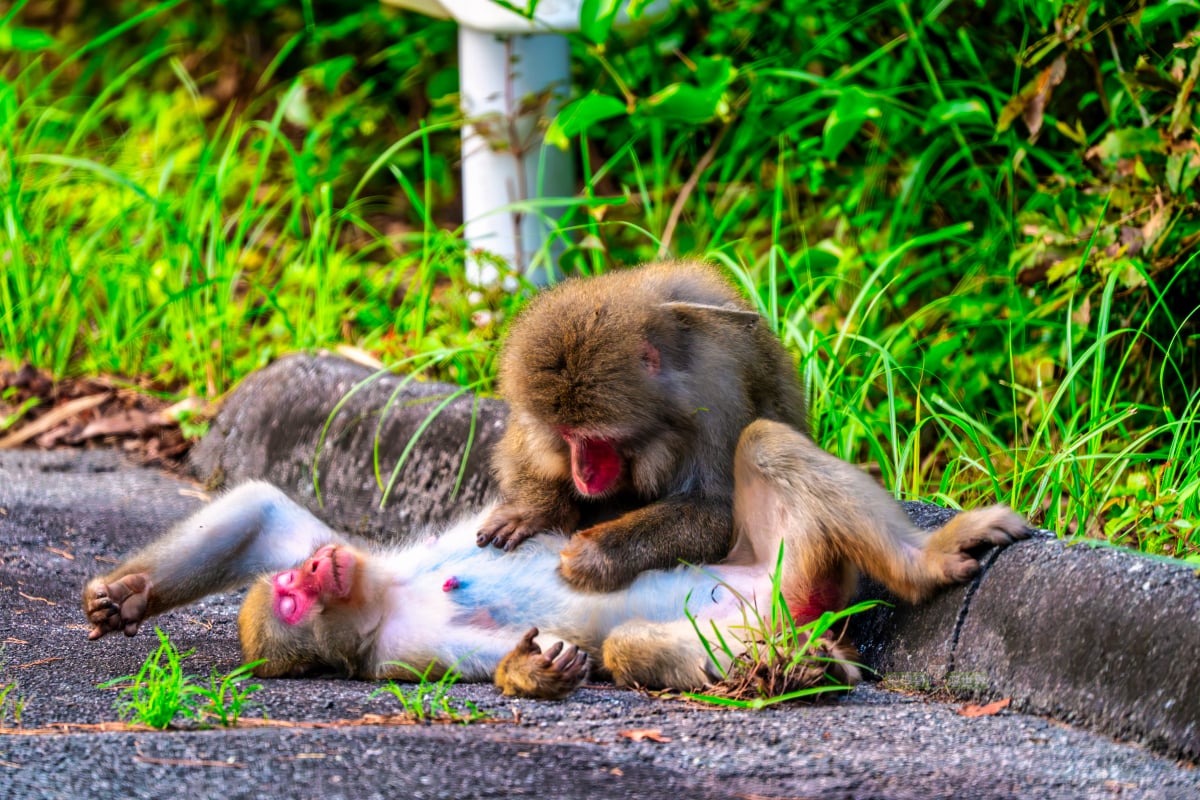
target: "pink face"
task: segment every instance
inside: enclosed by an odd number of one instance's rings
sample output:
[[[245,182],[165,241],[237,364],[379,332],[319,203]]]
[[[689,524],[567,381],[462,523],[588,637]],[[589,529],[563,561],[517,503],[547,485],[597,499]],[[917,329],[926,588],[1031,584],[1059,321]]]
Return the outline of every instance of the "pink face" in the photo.
[[[302,621],[312,608],[322,606],[330,599],[344,600],[349,597],[358,564],[356,555],[352,551],[332,545],[326,545],[318,550],[299,567],[277,574],[272,580],[274,613],[279,620],[288,625],[294,625]]]

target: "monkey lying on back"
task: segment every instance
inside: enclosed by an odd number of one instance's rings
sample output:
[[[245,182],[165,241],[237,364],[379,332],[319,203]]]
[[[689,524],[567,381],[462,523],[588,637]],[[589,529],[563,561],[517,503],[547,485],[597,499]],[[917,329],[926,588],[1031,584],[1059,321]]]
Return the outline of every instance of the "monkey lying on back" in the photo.
[[[549,698],[565,696],[585,679],[593,662],[620,684],[695,690],[718,674],[685,614],[685,606],[707,631],[712,621],[730,644],[745,638],[743,597],[768,620],[774,567],[781,538],[784,544],[782,589],[791,614],[801,623],[846,605],[860,568],[909,601],[925,599],[938,588],[969,579],[980,567],[970,550],[985,545],[1003,545],[1028,535],[1022,519],[1002,505],[962,513],[934,533],[916,530],[899,506],[865,474],[817,448],[807,437],[780,423],[762,420],[747,427],[736,449],[734,503],[735,545],[724,562],[701,569],[685,566],[642,573],[627,588],[609,593],[578,592],[557,571],[563,536],[544,534],[509,556],[475,546],[478,517],[452,527],[439,538],[384,551],[334,532],[267,483],[248,483],[225,495],[84,589],[83,604],[93,639],[118,630],[132,636],[145,618],[209,594],[255,581],[238,617],[244,659],[267,661],[254,671],[261,676],[297,675],[320,669],[360,678],[413,678],[432,663],[435,676],[454,665],[467,681],[494,679],[507,694]],[[847,684],[857,680],[857,670],[844,666],[836,675]]]
[[[500,361],[500,391],[510,405],[507,429],[492,459],[503,501],[480,527],[478,543],[511,550],[531,535],[550,529],[576,534],[562,549],[562,575],[574,587],[605,592],[628,584],[643,570],[671,568],[681,560],[709,564],[724,557],[732,543],[732,453],[742,429],[760,417],[783,422],[802,432],[807,429],[805,406],[793,362],[767,324],[715,269],[696,262],[672,262],[565,282],[535,297],[509,330]]]

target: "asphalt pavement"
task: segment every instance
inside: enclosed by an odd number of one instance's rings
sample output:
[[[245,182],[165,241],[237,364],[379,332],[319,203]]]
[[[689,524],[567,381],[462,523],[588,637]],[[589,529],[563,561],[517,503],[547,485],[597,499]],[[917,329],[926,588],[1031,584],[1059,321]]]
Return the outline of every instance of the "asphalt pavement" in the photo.
[[[564,703],[505,699],[490,685],[456,686],[453,694],[490,712],[491,721],[469,725],[362,724],[400,711],[398,702],[387,694],[371,697],[376,684],[330,679],[266,681],[249,716],[271,722],[235,730],[98,731],[95,726],[116,720],[114,691],[97,684],[133,672],[158,642],[148,629],[132,639],[112,636],[90,643],[78,599],[83,582],[200,505],[206,490],[192,481],[131,465],[116,451],[0,452],[0,618],[4,619],[2,684],[14,683],[0,739],[0,798],[120,797],[475,798],[521,796],[667,798],[1200,798],[1200,772],[1158,751],[1039,716],[1010,712],[975,718],[959,715],[959,705],[863,685],[839,701],[750,712],[719,709],[602,686],[585,688]],[[180,647],[196,650],[184,663],[191,673],[227,672],[240,663],[234,622],[239,596],[222,595],[160,617],[158,623]],[[20,727],[14,725],[12,697],[23,700]]]

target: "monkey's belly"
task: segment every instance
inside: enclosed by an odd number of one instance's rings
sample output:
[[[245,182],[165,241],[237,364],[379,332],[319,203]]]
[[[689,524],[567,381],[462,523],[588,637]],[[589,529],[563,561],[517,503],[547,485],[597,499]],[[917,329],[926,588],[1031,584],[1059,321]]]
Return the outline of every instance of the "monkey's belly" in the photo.
[[[770,596],[770,580],[759,570],[747,567],[688,567],[651,571],[639,575],[628,588],[608,593],[581,592],[568,585],[558,573],[559,553],[566,539],[559,536],[538,536],[512,553],[473,546],[459,557],[439,565],[430,576],[429,584],[458,608],[455,619],[465,624],[523,632],[532,626],[583,641],[599,641],[620,624],[636,619],[659,622],[685,619],[689,615],[702,620],[735,614],[745,598],[755,603]]]

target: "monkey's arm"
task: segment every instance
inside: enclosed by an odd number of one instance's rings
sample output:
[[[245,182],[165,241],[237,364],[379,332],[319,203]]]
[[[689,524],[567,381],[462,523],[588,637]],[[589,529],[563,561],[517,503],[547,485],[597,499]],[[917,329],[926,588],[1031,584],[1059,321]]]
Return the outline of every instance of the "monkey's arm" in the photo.
[[[88,637],[94,640],[117,629],[132,637],[146,618],[213,593],[235,588],[264,573],[289,569],[307,558],[320,545],[344,540],[275,487],[263,482],[250,482],[222,496],[132,556],[107,575],[93,579],[83,589],[83,608],[92,626]]]
[[[579,521],[578,499],[571,486],[570,467],[562,451],[562,442],[556,438],[545,440],[518,420],[511,421],[494,454],[494,464],[503,500],[486,519],[477,535],[477,543],[481,548],[491,544],[506,550],[511,550],[529,537],[548,530],[556,530],[568,533],[574,530]]]
[[[589,591],[613,591],[629,584],[639,573],[652,569],[670,569],[684,562],[702,564],[719,562],[727,555],[732,538],[733,518],[729,498],[708,498],[697,496],[674,496],[630,512],[614,520],[588,528],[575,534],[562,550],[561,573],[566,581],[576,588]]]

